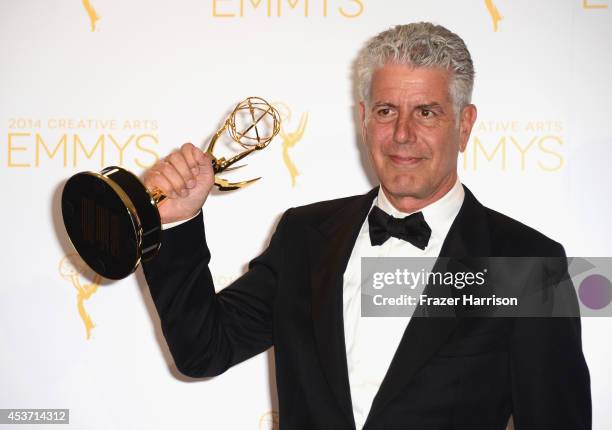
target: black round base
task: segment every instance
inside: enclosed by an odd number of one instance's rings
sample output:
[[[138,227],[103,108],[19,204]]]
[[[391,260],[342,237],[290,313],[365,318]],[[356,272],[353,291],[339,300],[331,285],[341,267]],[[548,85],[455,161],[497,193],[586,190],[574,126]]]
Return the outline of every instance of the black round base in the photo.
[[[74,247],[83,260],[97,273],[109,279],[121,279],[133,273],[141,261],[153,257],[160,247],[161,225],[159,214],[146,189],[136,176],[124,169],[112,166],[106,168],[99,173],[89,172],[78,173],[68,180],[62,192],[62,215],[67,232]]]

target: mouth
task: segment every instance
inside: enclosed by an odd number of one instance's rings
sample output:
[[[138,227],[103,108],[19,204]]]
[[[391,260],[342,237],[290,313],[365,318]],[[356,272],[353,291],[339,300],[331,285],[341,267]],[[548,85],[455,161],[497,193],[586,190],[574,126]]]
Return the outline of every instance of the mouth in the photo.
[[[389,159],[391,160],[393,164],[400,166],[408,167],[417,166],[426,159],[421,157],[404,156],[392,155],[388,155]]]

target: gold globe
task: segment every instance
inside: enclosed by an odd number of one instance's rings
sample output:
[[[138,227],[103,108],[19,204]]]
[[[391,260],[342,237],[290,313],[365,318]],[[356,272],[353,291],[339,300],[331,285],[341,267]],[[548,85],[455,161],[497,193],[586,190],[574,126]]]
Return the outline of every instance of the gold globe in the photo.
[[[249,97],[237,105],[229,116],[227,122],[228,133],[232,139],[246,149],[254,147],[261,149],[267,146],[273,138],[280,130],[280,116],[277,110],[264,99],[257,97]]]

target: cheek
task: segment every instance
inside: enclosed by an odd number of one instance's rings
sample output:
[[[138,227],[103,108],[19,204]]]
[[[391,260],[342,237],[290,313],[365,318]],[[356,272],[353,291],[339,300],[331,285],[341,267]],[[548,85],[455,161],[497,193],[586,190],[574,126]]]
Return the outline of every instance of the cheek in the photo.
[[[368,139],[369,145],[372,149],[372,152],[384,152],[384,148],[388,145],[392,143],[392,134],[388,127],[374,126],[370,126],[368,129]]]
[[[380,142],[379,133],[374,127],[368,126],[366,130],[366,141],[369,152],[373,155],[380,151]]]
[[[457,140],[457,135],[449,134],[444,141],[439,142],[439,145],[436,149],[436,166],[440,169],[446,170],[456,165],[458,155],[459,147]]]

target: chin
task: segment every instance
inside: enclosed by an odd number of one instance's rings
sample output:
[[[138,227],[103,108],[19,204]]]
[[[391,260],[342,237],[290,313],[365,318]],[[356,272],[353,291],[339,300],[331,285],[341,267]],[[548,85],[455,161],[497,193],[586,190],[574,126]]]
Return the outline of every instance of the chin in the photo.
[[[397,197],[410,197],[419,199],[424,197],[426,193],[426,187],[419,181],[412,177],[408,178],[401,177],[399,178],[394,178],[390,181],[382,183],[387,192]]]

